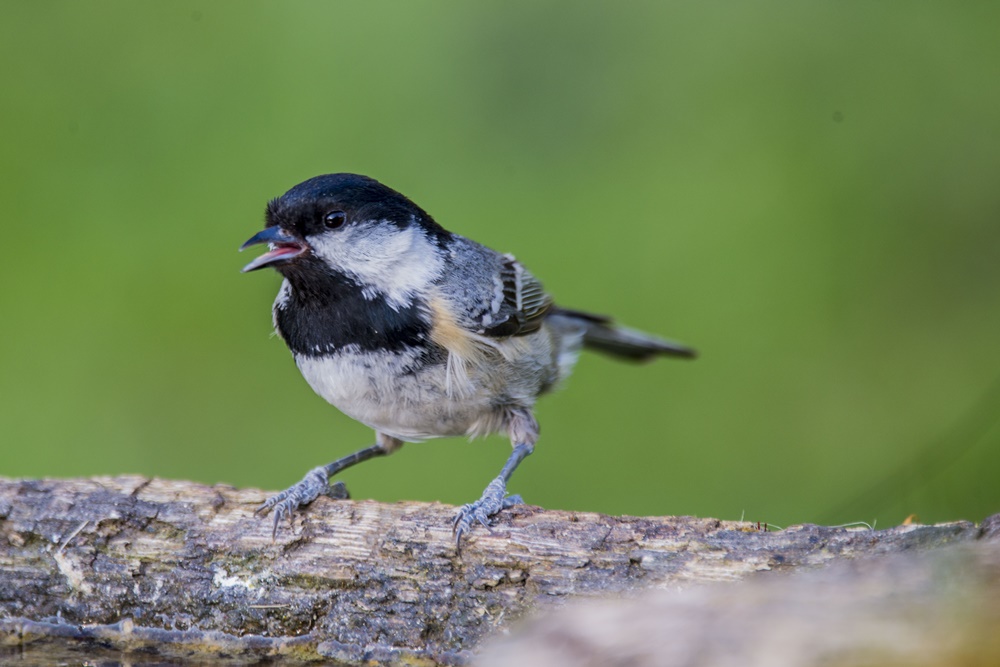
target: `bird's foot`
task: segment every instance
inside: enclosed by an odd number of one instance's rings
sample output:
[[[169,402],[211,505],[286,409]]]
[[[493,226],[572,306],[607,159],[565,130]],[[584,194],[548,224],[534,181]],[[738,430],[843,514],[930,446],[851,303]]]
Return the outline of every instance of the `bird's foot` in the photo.
[[[255,510],[255,514],[264,514],[273,509],[273,519],[272,540],[275,539],[279,523],[286,516],[291,524],[295,510],[308,505],[321,495],[326,495],[335,499],[346,499],[351,498],[344,482],[337,482],[330,486],[328,475],[324,467],[319,467],[312,470],[299,482],[274,496],[269,498]]]
[[[461,507],[454,518],[453,528],[457,548],[460,544],[462,536],[471,530],[475,521],[481,524],[492,533],[490,519],[501,511],[523,502],[520,495],[507,496],[505,482],[502,477],[497,477],[487,486],[479,500]]]

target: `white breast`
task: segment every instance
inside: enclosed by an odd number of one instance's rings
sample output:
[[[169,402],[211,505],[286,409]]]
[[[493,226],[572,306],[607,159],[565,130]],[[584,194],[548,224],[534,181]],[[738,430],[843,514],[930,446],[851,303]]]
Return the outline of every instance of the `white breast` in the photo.
[[[459,400],[448,393],[446,368],[443,364],[424,366],[417,370],[418,355],[417,351],[367,353],[351,346],[334,354],[321,356],[296,355],[296,362],[305,379],[315,392],[350,417],[378,431],[405,441],[414,442],[436,437],[480,434],[484,427],[484,420],[492,422],[493,409],[485,392],[480,395],[465,395]]]

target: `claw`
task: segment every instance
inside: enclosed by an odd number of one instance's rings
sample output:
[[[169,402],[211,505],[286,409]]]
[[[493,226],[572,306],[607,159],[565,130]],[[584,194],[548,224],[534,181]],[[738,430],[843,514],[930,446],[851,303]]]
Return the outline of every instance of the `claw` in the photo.
[[[470,532],[475,521],[486,528],[491,534],[495,534],[491,524],[490,519],[501,511],[524,502],[519,495],[506,496],[506,486],[502,478],[497,478],[490,483],[479,500],[461,507],[453,520],[453,531],[456,541],[456,549],[460,548],[461,539],[463,535]]]
[[[254,511],[254,515],[257,516],[264,514],[274,505],[278,496],[273,496],[257,507]]]
[[[350,499],[351,497],[345,483],[341,481],[338,481],[330,486],[326,494],[329,497],[336,500],[341,500]]]
[[[272,542],[276,540],[276,536],[282,512],[280,507],[275,509],[273,516]]]
[[[266,514],[268,510],[273,510],[272,541],[276,539],[277,531],[280,523],[283,518],[287,517],[290,528],[294,525],[293,521],[296,508],[307,506],[321,494],[327,494],[339,498],[349,498],[345,485],[340,481],[331,488],[328,482],[328,478],[325,468],[320,467],[312,470],[299,482],[285,490],[269,498],[255,510],[254,515]]]

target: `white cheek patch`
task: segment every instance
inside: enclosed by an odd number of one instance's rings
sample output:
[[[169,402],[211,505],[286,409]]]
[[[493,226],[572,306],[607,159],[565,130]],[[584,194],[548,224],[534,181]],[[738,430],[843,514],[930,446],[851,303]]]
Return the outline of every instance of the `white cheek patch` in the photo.
[[[361,285],[363,296],[370,300],[383,295],[393,309],[408,305],[416,292],[420,291],[441,274],[443,262],[432,243],[420,229],[413,225],[403,228],[387,221],[379,221],[357,227],[353,226],[309,237],[308,241],[316,255],[323,259],[331,266],[354,279]]]

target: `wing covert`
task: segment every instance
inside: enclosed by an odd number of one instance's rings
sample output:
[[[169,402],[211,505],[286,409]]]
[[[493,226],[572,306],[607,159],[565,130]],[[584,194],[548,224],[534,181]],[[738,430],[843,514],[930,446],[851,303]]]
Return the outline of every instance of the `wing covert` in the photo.
[[[502,265],[496,278],[497,294],[498,298],[493,300],[490,311],[483,319],[484,326],[479,333],[493,337],[519,336],[532,333],[540,329],[545,316],[553,306],[553,301],[545,291],[541,283],[511,255],[504,255]]]

